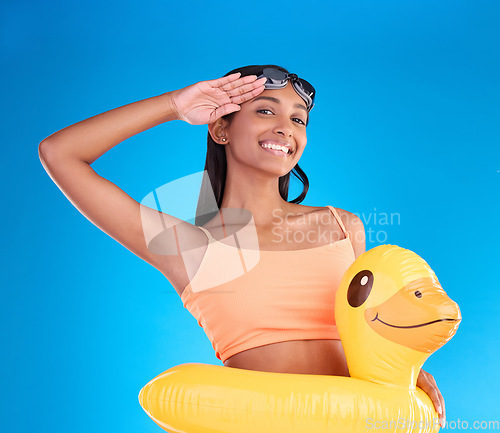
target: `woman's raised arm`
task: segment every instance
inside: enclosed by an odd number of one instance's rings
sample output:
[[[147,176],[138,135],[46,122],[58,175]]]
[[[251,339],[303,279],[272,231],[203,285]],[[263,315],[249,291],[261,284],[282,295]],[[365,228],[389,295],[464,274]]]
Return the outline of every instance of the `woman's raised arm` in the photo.
[[[144,207],[114,184],[96,173],[91,166],[94,161],[119,143],[134,135],[170,120],[180,119],[190,123],[202,124],[213,122],[223,115],[238,110],[240,103],[252,98],[264,89],[261,79],[256,81],[256,76],[239,78],[239,73],[215,80],[199,82],[185,88],[128,104],[86,119],[54,133],[42,141],[39,146],[39,156],[43,166],[51,178],[75,207],[95,225],[135,254],[161,271],[176,288],[175,282],[179,280],[178,288],[185,284],[185,266],[177,244],[164,246],[166,250],[176,251],[180,254],[159,255],[148,250],[145,235],[154,231],[160,220],[163,228],[182,227],[183,235],[190,237],[190,244],[198,238],[201,243],[206,241],[205,235],[192,225],[167,214]]]

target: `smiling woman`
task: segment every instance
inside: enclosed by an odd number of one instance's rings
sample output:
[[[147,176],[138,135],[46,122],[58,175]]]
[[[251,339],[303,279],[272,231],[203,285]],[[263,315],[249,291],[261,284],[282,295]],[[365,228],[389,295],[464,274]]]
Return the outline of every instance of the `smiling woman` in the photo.
[[[209,132],[207,138],[207,155],[205,167],[209,176],[210,182],[209,193],[213,191],[218,207],[221,209],[228,170],[228,162],[232,168],[233,148],[241,142],[235,134],[244,134],[248,127],[259,124],[261,129],[267,123],[267,136],[251,142],[249,146],[258,144],[281,145],[290,149],[289,156],[293,156],[292,161],[288,161],[288,171],[284,167],[278,179],[278,190],[281,198],[287,201],[291,173],[303,183],[303,192],[289,203],[299,203],[304,200],[310,185],[307,177],[300,167],[298,163],[307,141],[306,134],[306,127],[309,121],[309,111],[313,108],[314,94],[314,88],[304,80],[295,86],[289,84],[287,77],[288,70],[275,65],[253,65],[235,69],[227,73],[225,77],[237,74],[247,78],[253,76],[266,83],[266,90],[258,96],[253,98],[248,103],[241,104],[238,112],[233,112],[223,116],[216,122],[209,124]],[[290,125],[286,125],[287,130],[283,131],[272,130],[270,122],[275,122],[287,115],[291,115],[293,137],[290,137]],[[206,213],[204,207],[204,197],[201,195],[197,211],[197,225],[202,225],[206,220]],[[295,90],[300,87],[306,88],[302,93],[308,95],[306,102]],[[304,144],[300,147],[294,142],[299,132],[302,137],[298,139]],[[264,75],[265,71],[274,78],[269,78]],[[278,156],[283,155],[272,152],[268,152]],[[295,79],[291,83],[299,83]],[[291,109],[291,113],[284,112]],[[244,116],[238,116],[244,112]]]
[[[307,144],[307,127],[315,96],[314,87],[305,80],[276,65],[254,65],[236,69],[217,79],[198,82],[189,86],[117,108],[77,123],[53,134],[39,145],[39,154],[45,169],[70,201],[98,227],[165,275],[212,342],[216,355],[226,367],[267,372],[349,376],[344,350],[340,341],[334,316],[335,296],[344,272],[365,250],[364,228],[359,218],[347,211],[331,206],[301,206],[309,187],[308,178],[298,164]],[[112,183],[95,173],[90,164],[117,144],[138,133],[176,118],[191,124],[208,124],[206,174],[198,201],[195,226],[164,212],[141,205]],[[418,384],[429,394],[437,408],[443,405],[442,398],[430,375],[420,370]],[[303,183],[302,193],[291,201],[287,197],[292,174]],[[148,235],[158,227],[161,232],[154,238]]]

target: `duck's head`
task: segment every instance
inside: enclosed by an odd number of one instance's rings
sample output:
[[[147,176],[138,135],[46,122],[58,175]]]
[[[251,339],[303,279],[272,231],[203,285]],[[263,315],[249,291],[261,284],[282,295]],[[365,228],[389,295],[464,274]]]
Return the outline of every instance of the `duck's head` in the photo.
[[[399,385],[414,388],[419,371],[428,356],[449,341],[455,333],[461,320],[459,306],[449,298],[442,288],[435,274],[425,261],[414,252],[392,245],[381,245],[360,255],[344,274],[336,296],[335,313],[336,321],[344,348],[351,377],[354,377],[379,383]]]

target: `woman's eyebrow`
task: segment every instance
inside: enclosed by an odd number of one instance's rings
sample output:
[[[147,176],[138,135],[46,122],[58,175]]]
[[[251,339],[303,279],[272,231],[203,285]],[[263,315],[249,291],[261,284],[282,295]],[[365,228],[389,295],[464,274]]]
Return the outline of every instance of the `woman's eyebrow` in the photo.
[[[257,97],[251,102],[255,102],[259,100],[269,100],[278,104],[280,104],[280,100],[276,98],[267,96],[259,96],[261,97]],[[303,109],[307,114],[307,110],[305,106],[301,104],[297,103],[295,105],[294,103],[294,108],[296,108]]]

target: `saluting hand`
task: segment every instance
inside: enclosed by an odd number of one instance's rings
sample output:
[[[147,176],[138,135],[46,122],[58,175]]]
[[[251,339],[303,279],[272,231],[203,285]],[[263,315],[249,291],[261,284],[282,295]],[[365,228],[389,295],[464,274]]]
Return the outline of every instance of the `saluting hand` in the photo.
[[[240,110],[240,104],[254,98],[264,90],[265,77],[257,80],[257,75],[251,75],[240,78],[240,72],[218,79],[198,82],[187,87],[172,92],[172,102],[178,114],[178,119],[183,120],[190,124],[196,125],[209,124],[214,122],[221,117],[228,114]]]

